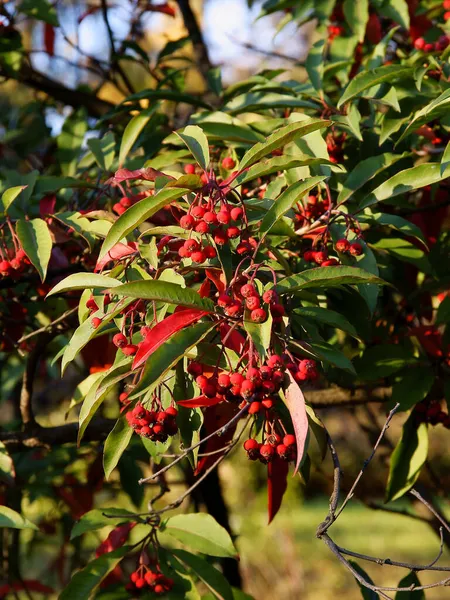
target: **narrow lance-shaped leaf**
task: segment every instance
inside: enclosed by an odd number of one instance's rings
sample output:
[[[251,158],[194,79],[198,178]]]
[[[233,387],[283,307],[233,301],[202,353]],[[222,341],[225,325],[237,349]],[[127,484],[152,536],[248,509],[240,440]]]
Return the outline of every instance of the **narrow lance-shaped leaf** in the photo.
[[[2,205],[4,213],[7,213],[9,208],[22,191],[29,186],[23,185],[25,186],[18,186],[12,187],[3,192],[1,200]]]
[[[125,211],[113,225],[103,243],[99,256],[99,260],[124,237],[166,205],[186,194],[190,190],[174,188],[175,189],[163,189],[154,196],[151,196],[137,203]]]
[[[340,99],[337,106],[339,108],[345,103],[357,96],[366,89],[386,82],[395,81],[405,78],[411,77],[413,73],[414,68],[396,65],[387,65],[372,70],[359,73],[351,80]]]
[[[91,138],[86,142],[93,155],[98,166],[104,170],[109,170],[114,160],[115,154],[115,141],[113,132],[108,132],[101,139],[95,138]]]
[[[395,600],[425,600],[425,594],[424,590],[416,590],[413,588],[421,587],[421,583],[416,572],[412,572],[408,574],[408,575],[401,579],[397,586],[399,588],[405,589],[408,591],[398,591],[395,596]]]
[[[447,89],[441,94],[422,109],[418,111],[412,120],[408,124],[408,125],[396,142],[396,145],[408,135],[423,125],[432,121],[447,113],[450,105],[450,90]]]
[[[122,166],[122,165],[140,134],[151,118],[159,106],[157,103],[149,108],[144,110],[137,115],[133,117],[126,127],[122,137],[119,155],[119,165]]]
[[[239,165],[240,171],[249,167],[274,150],[284,146],[298,137],[306,135],[312,132],[329,126],[331,121],[316,119],[302,121],[288,125],[279,129],[272,134],[263,142],[257,143],[248,151],[247,151]]]
[[[208,313],[197,309],[186,309],[188,310],[179,311],[167,317],[154,326],[148,333],[143,341],[138,345],[138,349],[133,362],[133,370],[141,365],[164,343],[177,331],[195,323]]]
[[[98,274],[88,273],[76,273],[71,275],[70,275],[55,285],[47,295],[48,297],[57,293],[63,292],[71,290],[95,288],[105,289],[106,288],[113,288],[117,286],[121,286],[123,283],[113,278]]]
[[[173,550],[172,553],[181,563],[198,576],[198,577],[214,595],[219,600],[233,600],[233,592],[228,582],[222,574],[204,559],[189,552],[182,550]]]
[[[28,529],[38,530],[37,526],[12,509],[6,506],[2,505],[0,508],[0,528]]]
[[[359,42],[363,41],[369,16],[369,4],[368,0],[357,0],[356,2],[353,0],[345,0],[343,4],[343,11],[348,24],[357,37]]]
[[[123,453],[126,449],[130,441],[133,434],[133,430],[128,423],[124,415],[118,419],[113,429],[109,434],[105,442],[104,450],[103,463],[106,479],[108,479],[111,473],[117,465]]]
[[[173,516],[161,525],[161,530],[169,534],[183,544],[196,551],[213,556],[237,558],[238,554],[229,534],[211,515],[204,513],[197,513],[193,514],[182,514]]]
[[[304,397],[302,392],[289,370],[286,371],[286,386],[284,391],[285,401],[291,416],[295,434],[297,455],[294,473],[295,476],[304,457],[308,435],[309,426]]]
[[[388,285],[383,280],[364,270],[356,267],[339,266],[310,269],[301,273],[282,279],[277,283],[276,289],[281,294],[293,292],[301,289],[334,287],[346,284],[351,285],[351,284],[372,283],[382,285]]]
[[[289,463],[275,455],[275,459],[268,463],[268,479],[267,483],[268,501],[268,524],[270,524],[278,512],[281,506],[283,497],[287,487],[287,478],[289,470]]]
[[[22,247],[31,262],[38,272],[42,281],[45,279],[52,248],[52,239],[46,222],[39,218],[29,220],[22,219],[17,222],[16,227],[16,232]]]
[[[264,238],[281,217],[285,214],[309,191],[323,181],[327,177],[322,176],[318,177],[313,177],[304,181],[300,181],[290,186],[276,199],[271,207],[262,220],[259,231],[262,238]]]
[[[188,126],[181,132],[176,132],[178,136],[182,139],[192,153],[199,165],[205,170],[208,168],[210,162],[209,147],[207,137],[199,126]]]
[[[157,280],[142,280],[124,284],[114,288],[114,294],[125,296],[131,298],[137,298],[145,300],[155,300],[197,309],[210,313],[214,311],[214,304],[210,299],[201,297],[196,291],[189,288],[183,288],[179,285],[169,282]]]
[[[379,600],[379,595],[374,591],[366,587],[362,584],[361,584],[357,578],[356,580],[360,588],[363,600]],[[364,578],[367,583],[374,585],[373,581],[369,576],[357,563],[353,561],[349,561],[350,564],[357,573]]]
[[[403,427],[402,436],[391,456],[390,469],[386,492],[386,501],[393,501],[399,498],[409,491],[416,481],[425,462],[428,452],[428,427],[426,423],[417,424],[414,414],[411,414]]]

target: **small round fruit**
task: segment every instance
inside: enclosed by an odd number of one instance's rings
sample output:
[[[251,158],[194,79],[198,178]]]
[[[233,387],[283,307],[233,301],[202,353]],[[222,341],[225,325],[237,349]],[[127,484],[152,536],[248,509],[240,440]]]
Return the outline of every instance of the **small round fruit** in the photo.
[[[184,170],[185,174],[195,174],[195,172],[196,168],[194,164],[187,164],[184,166]]]
[[[357,242],[355,242],[350,245],[349,251],[352,256],[359,256],[363,254],[363,248],[361,244]]]
[[[229,170],[233,169],[236,165],[236,164],[235,160],[231,157],[225,157],[222,161],[222,166],[224,169]]]
[[[258,308],[254,310],[253,309],[250,315],[251,320],[256,323],[261,323],[265,321],[267,317],[267,314],[265,310],[261,308]]]
[[[190,215],[188,214],[181,217],[180,222],[180,226],[185,229],[187,230],[191,230],[193,228],[194,224],[194,218]]]
[[[128,341],[126,337],[121,333],[117,333],[113,338],[113,342],[116,347],[121,348],[128,344]]]

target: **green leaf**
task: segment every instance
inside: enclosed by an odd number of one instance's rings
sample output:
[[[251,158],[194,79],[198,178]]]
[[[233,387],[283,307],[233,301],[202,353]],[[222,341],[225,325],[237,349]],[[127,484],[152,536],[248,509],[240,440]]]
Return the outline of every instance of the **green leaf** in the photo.
[[[91,230],[92,222],[78,212],[66,211],[67,212],[57,213],[53,216],[65,225],[84,238],[88,244],[90,252],[95,244],[96,239]]]
[[[116,550],[105,554],[88,563],[88,565],[74,574],[68,584],[59,596],[59,600],[86,600],[93,597],[93,594],[103,580],[119,563],[122,559],[130,550],[129,546],[124,546]]]
[[[436,317],[436,324],[446,324],[450,322],[450,296],[446,296],[443,300],[439,305]]]
[[[233,592],[228,582],[222,574],[205,560],[197,556],[183,550],[172,550],[173,555],[202,581],[218,600],[233,600]]]
[[[197,513],[193,514],[182,514],[176,515],[170,518],[161,525],[161,530],[169,534],[176,539],[193,550],[212,556],[237,558],[238,554],[228,533],[225,528],[218,524],[216,520],[210,515],[205,513]]]
[[[359,337],[353,325],[341,314],[335,311],[319,307],[309,306],[311,307],[303,307],[294,310],[294,313],[305,319],[312,319],[346,332],[356,338]]]
[[[324,56],[325,40],[321,38],[310,47],[305,63],[305,67],[310,81],[316,91],[320,91],[322,88],[322,82],[324,70]]]
[[[259,231],[262,240],[263,239],[280,218],[288,212],[302,197],[326,178],[327,177],[322,176],[320,177],[313,177],[304,181],[300,181],[288,187],[273,203],[271,207],[262,220]]]
[[[370,213],[359,216],[359,219],[363,222],[367,222],[376,225],[387,226],[410,237],[414,237],[422,242],[426,246],[426,241],[423,233],[419,227],[407,220],[397,215],[382,213]]]
[[[114,134],[111,132],[107,132],[101,139],[93,138],[88,139],[87,144],[93,155],[98,166],[104,170],[109,170],[114,160],[115,154],[115,143]]]
[[[354,364],[359,377],[366,381],[373,381],[380,378],[388,377],[403,368],[408,367],[416,363],[417,359],[413,356],[409,350],[400,345],[394,344],[380,344],[366,349],[360,357],[354,359]]]
[[[137,139],[144,128],[148,123],[155,112],[159,107],[157,103],[144,110],[137,115],[133,117],[126,127],[122,137],[119,155],[119,166],[122,166],[125,160]]]
[[[172,368],[173,368],[180,358],[186,354],[200,342],[216,325],[209,322],[207,323],[198,323],[195,325],[179,331],[153,353],[150,361],[145,364],[144,371],[140,380],[129,399],[133,399],[140,396],[143,390],[147,389],[154,384]]]
[[[78,522],[76,522],[72,529],[70,538],[71,540],[85,533],[103,528],[103,527],[127,520],[131,521],[135,520],[134,513],[120,508],[107,508],[103,509],[93,509],[83,515]],[[120,516],[113,518],[110,517],[116,513]],[[129,515],[129,519],[124,518],[124,515]],[[108,516],[104,516],[106,512]]]
[[[397,173],[379,186],[364,198],[359,208],[362,209],[384,200],[391,199],[396,196],[436,183],[447,177],[446,172],[441,173],[441,165],[437,163],[429,163],[425,164],[421,164]]]
[[[122,282],[110,277],[104,275],[91,273],[77,273],[70,275],[55,285],[46,297],[48,297],[57,293],[71,290],[95,288],[103,289],[108,288],[114,288],[123,285]]]
[[[39,21],[43,21],[55,27],[59,25],[56,10],[48,0],[22,0],[18,8],[19,11]]]
[[[337,107],[339,108],[345,103],[354,98],[367,89],[380,84],[392,81],[398,81],[404,78],[412,77],[414,68],[400,65],[385,65],[369,71],[363,71],[355,76],[349,83],[339,101]]]
[[[163,189],[153,196],[151,196],[137,203],[128,209],[119,218],[113,225],[103,243],[99,256],[99,260],[106,255],[109,250],[123,238],[162,208],[187,193],[190,190],[174,188],[176,189]]]
[[[360,589],[363,600],[379,600],[379,595],[375,591],[371,590],[363,585],[356,579]],[[374,585],[373,581],[365,571],[355,562],[350,560],[349,562],[352,567],[370,584]]]
[[[406,128],[398,139],[396,145],[408,135],[423,125],[437,119],[442,116],[448,113],[448,110],[450,106],[450,89],[447,89],[441,94],[426,106],[415,114],[414,118],[409,122]]]
[[[366,183],[380,173],[406,156],[408,156],[408,153],[398,154],[393,154],[388,153],[370,157],[358,163],[354,169],[350,172],[345,181],[337,199],[339,205],[347,200],[359,189]]]
[[[292,276],[282,279],[277,283],[276,290],[281,294],[289,293],[300,290],[311,288],[321,288],[334,287],[346,284],[349,285],[354,284],[371,283],[381,285],[388,285],[383,280],[364,270],[356,267],[344,266],[328,267],[314,268]]]
[[[305,166],[311,166],[328,165],[333,166],[332,162],[324,158],[295,158],[291,156],[284,155],[280,157],[275,157],[264,162],[258,163],[242,173],[236,178],[235,183],[239,185],[278,171],[287,171],[294,168]]]
[[[38,272],[43,282],[45,279],[52,248],[52,239],[46,222],[39,218],[31,220],[20,219],[16,225],[16,232],[21,245],[31,262]]]
[[[84,110],[78,110],[70,115],[64,122],[61,133],[56,139],[58,147],[57,155],[61,166],[62,174],[66,176],[76,176],[78,159],[87,129],[87,120]]]
[[[38,530],[37,526],[12,509],[4,505],[0,505],[0,528],[28,529]]]
[[[364,39],[367,23],[369,16],[369,4],[368,0],[345,0],[343,4],[343,11],[347,22],[353,32],[357,37],[359,42],[362,42]]]
[[[146,300],[155,300],[188,307],[195,308],[209,312],[213,312],[215,307],[213,302],[208,298],[203,298],[194,290],[187,288],[183,288],[178,284],[157,280],[145,280],[128,283],[114,288],[114,294],[134,298],[138,298]]]
[[[15,471],[13,459],[11,458],[5,445],[0,441],[0,482],[5,483],[9,485],[13,485],[15,478]]]
[[[113,429],[109,434],[105,442],[104,448],[103,465],[106,479],[108,479],[111,473],[117,465],[123,453],[126,449],[130,441],[133,434],[133,430],[128,423],[124,414],[117,421]]]
[[[188,126],[181,132],[176,132],[179,137],[183,140],[195,158],[198,164],[206,171],[210,162],[209,147],[207,138],[205,134],[199,126]]]
[[[299,349],[301,348],[305,354],[312,356],[316,359],[329,363],[340,369],[345,370],[354,375],[356,375],[355,369],[352,363],[345,355],[342,351],[325,342],[298,342],[297,345]]]
[[[298,137],[304,136],[315,131],[329,126],[330,121],[318,119],[309,119],[287,125],[277,130],[272,134],[263,142],[255,144],[251,149],[246,152],[239,165],[239,170],[241,171],[249,167],[257,162],[263,157],[271,153],[272,151],[282,147],[291,142]]]
[[[409,31],[410,25],[410,20],[409,15],[408,4],[406,0],[389,0],[386,2],[382,2],[381,5],[377,3],[377,7],[376,7],[380,14],[400,25],[405,29]]]
[[[244,321],[244,328],[250,336],[261,359],[264,359],[270,346],[273,320],[272,316],[269,312],[267,319],[264,323],[254,323],[253,321],[246,319]]]
[[[2,196],[1,201],[3,208],[3,213],[7,213],[9,208],[15,200],[24,189],[29,187],[25,185],[23,186],[18,186],[12,187],[3,192]]]
[[[415,405],[425,399],[430,391],[435,379],[434,374],[430,367],[416,367],[413,369],[406,371],[399,381],[394,384],[392,390],[391,404],[400,404],[399,411],[405,411],[410,409]]]
[[[386,491],[386,502],[393,501],[401,497],[412,488],[418,477],[421,469],[426,460],[428,452],[428,427],[426,423],[417,424],[415,414],[411,414],[403,427],[401,438],[398,443],[391,456],[389,476]]]
[[[395,596],[395,600],[425,600],[426,596],[424,590],[420,590],[414,591],[414,589],[403,592],[397,592]],[[418,587],[422,586],[416,573],[412,572],[401,579],[397,586],[397,587],[402,588],[410,588],[413,586]]]

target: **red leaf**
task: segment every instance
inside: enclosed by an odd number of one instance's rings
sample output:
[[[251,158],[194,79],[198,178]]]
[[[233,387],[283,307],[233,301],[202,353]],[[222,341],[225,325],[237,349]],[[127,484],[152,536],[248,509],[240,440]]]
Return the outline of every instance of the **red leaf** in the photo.
[[[286,404],[289,410],[293,424],[296,439],[297,453],[297,459],[294,472],[294,476],[296,474],[304,454],[308,431],[309,428],[304,396],[299,386],[294,379],[289,370],[287,370],[287,376],[289,379],[289,383],[285,390],[285,394]]]
[[[138,245],[134,242],[129,242],[126,245],[121,243],[116,244],[101,260],[97,262],[94,272],[100,271],[112,260],[119,260],[127,256],[130,256],[138,251]]]
[[[268,492],[268,523],[269,525],[276,515],[281,505],[284,494],[287,488],[287,477],[289,469],[289,463],[276,455],[272,462],[268,462],[268,484],[267,488]]]
[[[112,530],[104,541],[97,547],[96,552],[96,558],[104,554],[112,551],[117,549],[122,546],[127,540],[130,531],[136,524],[136,522],[130,522],[116,527]]]
[[[410,329],[407,335],[416,337],[419,341],[426,353],[433,357],[443,357],[443,350],[442,337],[438,330],[433,326],[418,326]]]
[[[50,56],[54,56],[55,28],[50,24],[45,22],[44,27],[44,44],[46,52]]]
[[[224,293],[226,288],[225,282],[223,281],[224,277],[222,271],[219,269],[206,269],[205,271],[207,278],[213,282],[217,289],[219,294]]]
[[[225,346],[240,355],[242,355],[243,351],[246,341],[244,337],[240,333],[235,330],[229,334],[230,328],[229,324],[224,323],[219,324],[219,328],[221,339]]]
[[[39,208],[41,219],[48,215],[53,215],[55,211],[56,201],[56,195],[53,194],[45,196],[40,200],[39,204]]]
[[[207,279],[205,279],[202,284],[199,290],[199,294],[202,298],[209,297],[211,289],[211,282]]]
[[[154,181],[158,177],[167,177],[172,180],[175,178],[160,171],[154,169],[150,167],[147,168],[138,169],[132,171],[124,168],[118,169],[113,177],[109,179],[106,183],[112,184],[119,183],[130,180],[140,179],[148,181]]]
[[[183,328],[196,322],[209,312],[205,311],[200,311],[197,309],[186,309],[181,311],[176,312],[154,326],[149,332],[144,340],[138,345],[138,349],[134,359],[132,368],[135,369],[144,363],[154,351],[158,348],[165,342],[175,333]]]
[[[210,398],[206,396],[202,395],[191,399],[177,401],[178,405],[188,408],[193,408],[206,407],[213,406],[223,401],[223,398],[219,397]]]
[[[163,3],[165,4],[156,5],[152,5],[148,6],[146,10],[152,12],[159,12],[167,15],[173,17],[177,16],[176,15],[174,8],[169,5],[168,3]]]
[[[224,402],[216,405],[206,411],[204,415],[204,428],[207,436],[227,424],[235,415],[239,409],[236,405]],[[200,452],[205,453],[211,453],[222,448],[226,448],[228,442],[232,441],[237,425],[237,421],[225,431],[221,436],[216,435],[211,438],[200,448]],[[195,476],[208,469],[220,456],[220,452],[207,456],[203,456],[198,462],[197,467],[194,473]]]

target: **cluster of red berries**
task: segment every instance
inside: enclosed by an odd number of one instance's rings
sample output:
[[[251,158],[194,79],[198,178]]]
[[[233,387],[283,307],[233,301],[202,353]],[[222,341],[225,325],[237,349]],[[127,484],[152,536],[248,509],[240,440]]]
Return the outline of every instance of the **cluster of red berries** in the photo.
[[[216,212],[214,205],[210,198],[209,202],[195,204],[190,207],[189,212],[180,218],[179,223],[182,228],[188,231],[194,231],[202,236],[210,234],[216,245],[223,246],[231,240],[241,237],[242,231],[238,224],[245,216],[244,209],[239,206],[230,206],[224,200],[221,204],[220,209]],[[252,251],[256,245],[255,241],[250,238],[245,240],[241,240],[236,249],[236,252],[241,255]],[[181,258],[186,256],[190,249],[184,245],[179,251]]]
[[[347,253],[354,257],[359,256],[363,254],[363,246],[358,242],[349,242],[346,238],[342,238],[337,241],[335,245],[336,251],[340,253],[347,254]]]
[[[231,170],[235,168],[236,164],[235,160],[231,157],[225,157],[221,163],[222,168],[226,170]],[[196,173],[197,169],[196,165],[191,163],[184,166],[184,172],[189,175]],[[202,178],[202,182],[206,184],[208,181],[207,175],[203,174],[201,178]]]
[[[16,272],[21,273],[26,265],[31,264],[23,249],[19,248],[11,260],[6,259],[0,260],[0,276],[10,276]]]
[[[120,349],[124,355],[128,356],[132,356],[136,354],[138,347],[137,345],[130,343],[128,339],[123,333],[118,333],[113,336],[113,340],[114,345]]]
[[[203,395],[209,398],[215,398],[219,401],[237,402],[241,401],[241,407],[245,406],[245,403],[249,403],[249,414],[257,414],[265,410],[273,409],[277,399],[277,394],[281,387],[286,369],[290,370],[297,383],[316,380],[318,375],[316,362],[309,359],[293,362],[290,358],[273,354],[267,360],[261,367],[248,367],[245,372],[236,371],[232,372],[225,372],[209,377],[204,376],[204,367],[200,362],[192,361],[188,367],[188,373],[193,376]]]
[[[287,434],[282,438],[277,434],[273,434],[267,438],[264,443],[259,443],[256,439],[252,438],[245,441],[243,446],[247,453],[249,459],[253,461],[258,460],[263,463],[266,464],[272,461],[277,454],[280,458],[289,462],[295,461],[296,455],[296,441],[295,436],[291,434]]]
[[[156,567],[156,571],[151,570],[147,565],[142,564],[130,576],[131,583],[127,587],[128,591],[132,591],[143,590],[153,592],[156,596],[161,596],[170,591],[174,585],[174,581],[160,572],[159,567]]]
[[[173,407],[169,407],[164,410],[148,410],[139,402],[134,408],[126,413],[126,418],[130,426],[134,429],[136,433],[153,441],[165,442],[169,436],[175,435],[178,431],[178,427],[176,422],[176,418],[178,411]]]
[[[329,133],[326,138],[327,149],[329,154],[329,160],[334,163],[338,163],[342,162],[344,153],[343,149],[343,145],[348,135],[344,132],[337,134],[333,133]]]
[[[309,263],[314,263],[322,267],[335,266],[340,264],[338,259],[334,257],[330,258],[326,249],[319,251],[308,250],[303,255],[304,260]],[[355,257],[363,254],[363,246],[358,242],[350,243],[347,239],[343,238],[336,242],[335,247],[337,252],[350,255]]]
[[[251,283],[246,283],[240,288],[239,293],[232,296],[226,293],[221,294],[218,298],[217,303],[219,307],[223,308],[227,317],[238,318],[242,316],[246,308],[249,312],[250,320],[256,323],[261,323],[267,320],[267,308],[262,307],[263,303],[267,305],[273,318],[274,323],[281,322],[282,318],[285,314],[285,310],[283,305],[279,303],[277,293],[272,289],[266,291],[260,296],[255,286]]]
[[[205,262],[205,260],[215,258],[217,253],[215,249],[212,245],[206,244],[203,245],[196,240],[191,238],[184,242],[178,250],[178,255],[182,258],[191,258],[192,261],[199,264]]]
[[[300,226],[308,222],[316,220],[324,214],[329,208],[330,204],[327,198],[322,199],[315,195],[310,194],[305,205],[299,203],[297,207],[298,211],[295,215],[296,223]]]
[[[450,416],[447,412],[443,411],[439,402],[435,401],[430,402],[422,401],[415,406],[414,413],[417,423],[425,422],[433,425],[442,424],[445,428],[450,429]]]
[[[112,209],[117,215],[121,215],[130,207],[144,198],[153,193],[153,190],[149,191],[141,192],[135,195],[131,196],[126,196],[122,197],[119,201],[113,205]]]
[[[342,35],[343,34],[345,30],[343,26],[341,25],[331,25],[327,27],[328,31],[328,39],[330,43],[337,37]]]
[[[426,53],[430,53],[445,50],[450,43],[450,39],[446,35],[442,35],[436,42],[432,43],[428,42],[422,37],[417,38],[414,43],[414,47],[418,50],[420,50]],[[446,13],[446,20],[450,19],[450,12]]]

